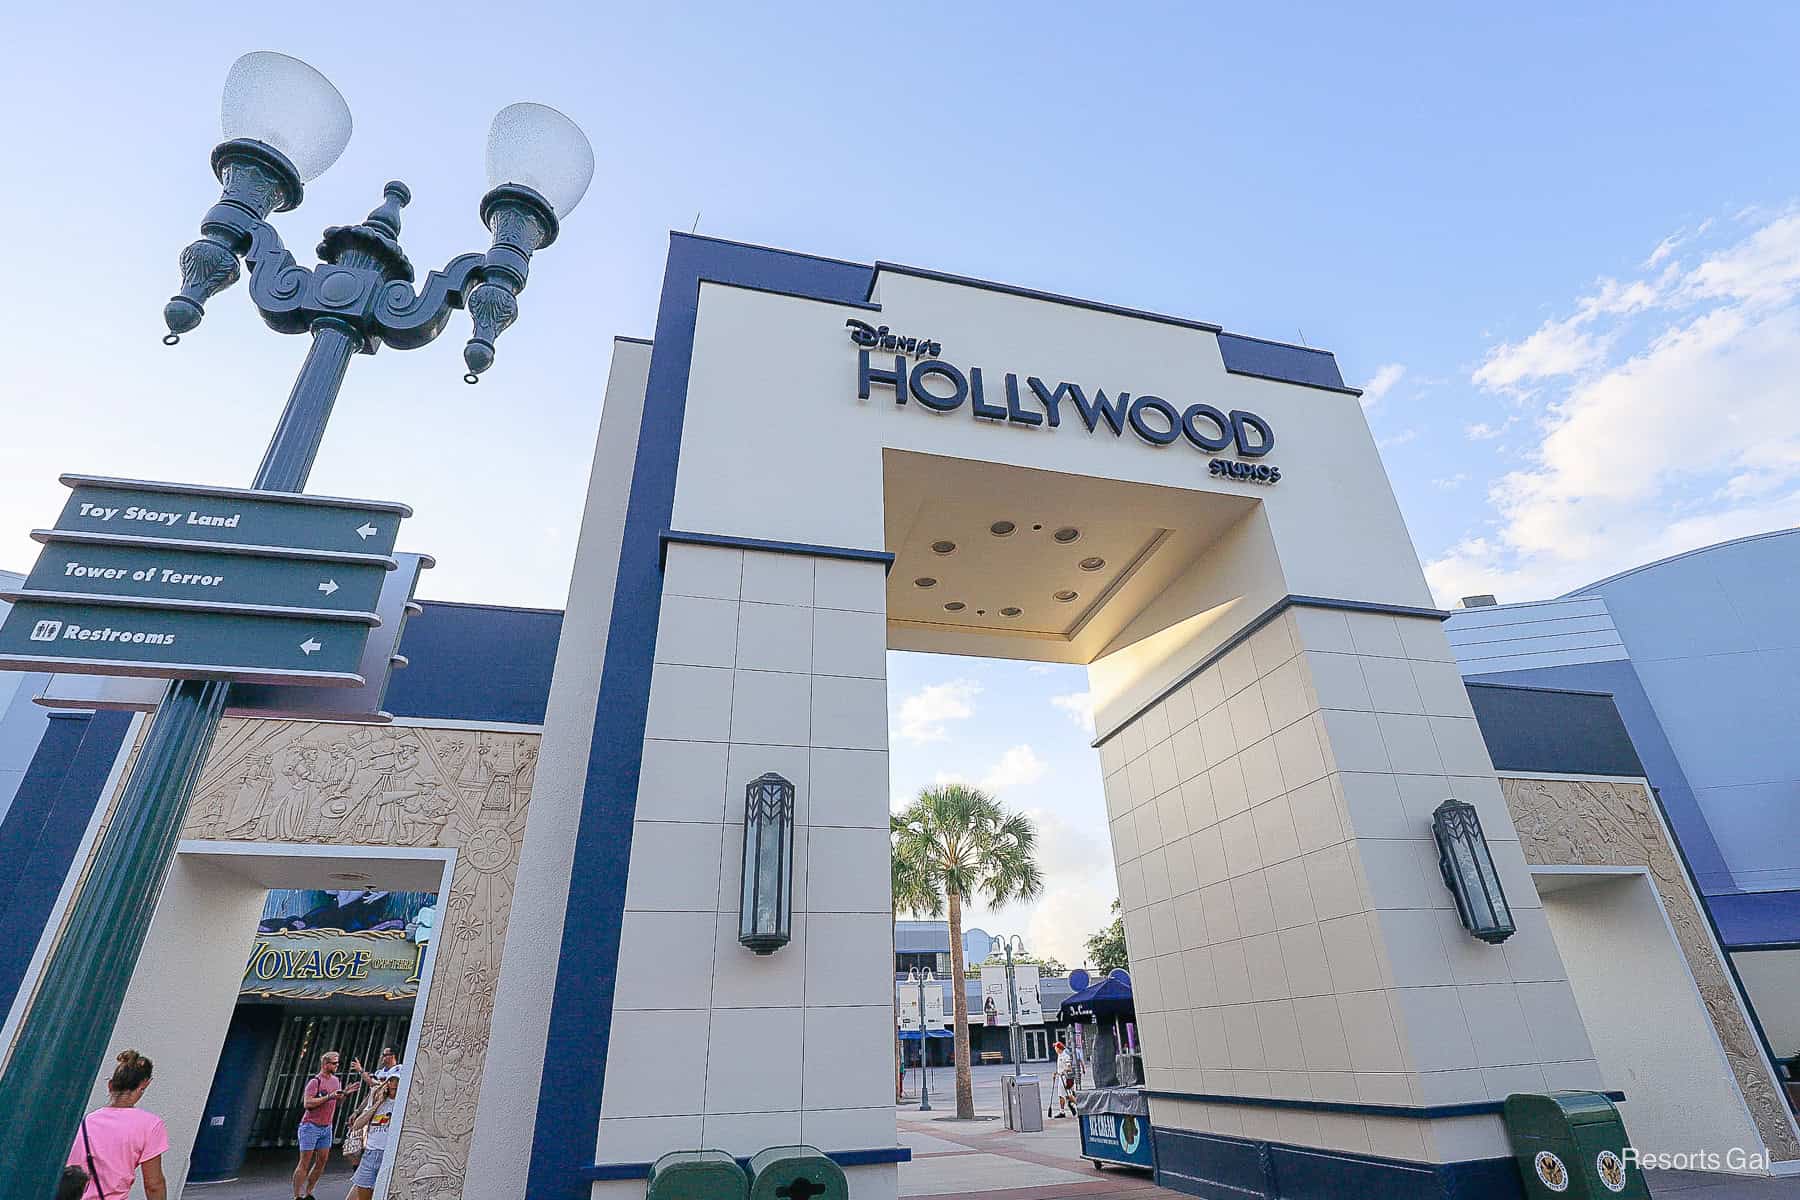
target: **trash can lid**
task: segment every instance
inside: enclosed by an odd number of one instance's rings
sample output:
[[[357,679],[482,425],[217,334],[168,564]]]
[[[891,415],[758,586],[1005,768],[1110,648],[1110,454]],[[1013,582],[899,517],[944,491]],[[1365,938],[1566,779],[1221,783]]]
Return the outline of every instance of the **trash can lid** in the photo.
[[[1541,1128],[1546,1125],[1566,1124],[1570,1126],[1620,1121],[1617,1110],[1609,1099],[1599,1092],[1568,1090],[1545,1093],[1519,1093],[1508,1096],[1504,1105],[1505,1120],[1510,1124]]]
[[[726,1151],[714,1149],[697,1149],[673,1151],[666,1153],[657,1159],[650,1169],[652,1176],[675,1166],[685,1164],[719,1164],[737,1168],[737,1160]]]

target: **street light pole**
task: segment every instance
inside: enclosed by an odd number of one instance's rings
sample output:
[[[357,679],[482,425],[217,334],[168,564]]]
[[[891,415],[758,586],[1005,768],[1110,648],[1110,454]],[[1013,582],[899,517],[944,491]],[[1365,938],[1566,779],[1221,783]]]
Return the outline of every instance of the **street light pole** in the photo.
[[[223,195],[202,221],[202,236],[181,255],[184,289],[164,308],[170,346],[201,322],[204,301],[238,279],[240,256],[251,270],[250,295],[267,324],[283,333],[307,333],[313,339],[252,485],[261,491],[303,491],[352,356],[388,345],[409,349],[428,344],[444,328],[453,307],[471,308],[476,330],[464,352],[470,382],[493,361],[493,338],[512,321],[530,253],[555,239],[559,211],[542,193],[504,179],[484,197],[481,212],[495,238],[489,253],[461,255],[414,293],[412,268],[399,244],[400,210],[411,198],[404,184],[388,183],[382,204],[359,225],[326,230],[317,267],[300,268],[265,218],[300,203],[304,183],[334,162],[349,137],[349,115],[334,87],[312,68],[282,55],[260,52],[239,58],[226,82],[225,141],[212,154]],[[0,1172],[0,1200],[38,1200],[53,1193],[114,1027],[174,855],[188,804],[225,708],[229,683],[176,679],[166,690],[36,988],[0,1080],[0,1094],[30,1099],[14,1105],[6,1171]],[[555,116],[586,152],[579,186],[560,191],[562,215],[578,201],[592,171],[592,153],[571,121],[541,106],[511,106],[495,123],[496,135],[510,112],[527,107]],[[490,138],[489,177],[497,165]],[[234,124],[252,136],[232,137]]]
[[[912,975],[918,986],[921,1072],[921,1095],[918,1111],[932,1111],[929,1096],[928,1036],[926,1022],[925,985],[931,972],[913,968]]]
[[[1019,1029],[1014,964],[1014,943],[1018,945],[1018,953],[1022,955],[1026,949],[1021,935],[1013,934],[1002,937],[1005,959],[1005,974],[1009,1016],[1009,1049],[1013,1062],[1015,1079],[1021,1074],[1022,1033]]]

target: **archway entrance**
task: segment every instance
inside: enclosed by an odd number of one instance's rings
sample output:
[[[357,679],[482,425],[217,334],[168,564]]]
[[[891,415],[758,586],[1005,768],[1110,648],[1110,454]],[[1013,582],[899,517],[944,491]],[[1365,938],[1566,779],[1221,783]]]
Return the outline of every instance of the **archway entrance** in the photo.
[[[539,772],[540,796],[521,863],[519,903],[566,913],[560,944],[508,947],[468,1182],[489,1196],[638,1195],[648,1162],[666,1150],[713,1145],[742,1155],[796,1137],[839,1156],[859,1198],[894,1195],[884,652],[890,647],[1087,664],[1146,1056],[1161,1180],[1183,1191],[1271,1186],[1267,1171],[1373,1195],[1419,1175],[1477,1196],[1516,1187],[1496,1108],[1522,1070],[1549,1087],[1592,1069],[1474,1038],[1483,1004],[1513,1004],[1531,1027],[1575,1012],[1566,981],[1514,978],[1497,948],[1480,992],[1418,973],[1451,908],[1419,810],[1453,795],[1478,807],[1514,906],[1538,904],[1477,727],[1361,410],[1328,354],[1224,334],[1215,326],[885,264],[868,266],[675,236],[654,343],[617,342]],[[738,846],[746,783],[773,771],[797,786],[793,941],[766,957],[737,945]],[[656,961],[655,985],[628,968]]]

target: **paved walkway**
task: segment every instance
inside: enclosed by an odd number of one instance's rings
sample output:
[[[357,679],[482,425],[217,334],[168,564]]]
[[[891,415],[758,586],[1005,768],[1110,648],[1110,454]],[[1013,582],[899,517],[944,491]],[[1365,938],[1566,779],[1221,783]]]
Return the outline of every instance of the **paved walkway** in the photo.
[[[297,1151],[285,1149],[277,1151],[251,1151],[245,1163],[234,1180],[210,1184],[189,1183],[183,1191],[184,1200],[292,1200],[292,1174],[297,1158]],[[314,1191],[319,1200],[340,1200],[348,1194],[353,1166],[335,1151]]]
[[[975,1067],[975,1111],[986,1119],[969,1122],[955,1120],[953,1073],[948,1068],[932,1070],[932,1113],[917,1112],[916,1100],[897,1109],[900,1144],[912,1150],[913,1160],[900,1166],[900,1196],[950,1200],[1056,1200],[1079,1197],[1088,1200],[1172,1200],[1180,1194],[1154,1186],[1148,1173],[1115,1168],[1098,1169],[1081,1157],[1075,1119],[1046,1119],[1043,1133],[1007,1132],[1000,1120],[1000,1076],[1010,1073],[1011,1067]],[[916,1072],[908,1071],[908,1088],[916,1088]],[[1047,1086],[1048,1071],[1039,1072]]]

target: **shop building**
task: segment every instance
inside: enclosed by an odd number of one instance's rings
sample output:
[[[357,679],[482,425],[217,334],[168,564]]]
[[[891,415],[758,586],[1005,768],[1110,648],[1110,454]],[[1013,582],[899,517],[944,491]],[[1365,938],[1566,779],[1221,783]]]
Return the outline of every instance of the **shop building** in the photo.
[[[333,873],[441,897],[438,931],[422,964],[397,1147],[378,1194],[410,1200],[615,1200],[643,1196],[648,1163],[669,1150],[812,1143],[843,1162],[856,1200],[887,1200],[897,1189],[892,1062],[898,956],[889,891],[886,650],[899,649],[1086,664],[1090,686],[1162,1181],[1177,1191],[1301,1197],[1438,1193],[1511,1200],[1521,1187],[1497,1113],[1509,1092],[1574,1086],[1620,1092],[1630,1136],[1649,1148],[1757,1147],[1782,1171],[1800,1159],[1800,1139],[1707,911],[1656,800],[1658,761],[1614,693],[1463,678],[1358,402],[1329,353],[1232,334],[1206,323],[891,264],[859,264],[674,234],[653,339],[616,341],[568,604],[562,613],[431,603],[407,628],[387,726],[233,718],[214,748],[113,1040],[156,1049],[173,1179],[184,1181],[269,890],[322,888]],[[0,884],[0,991],[8,1043],[143,725],[129,714],[88,711],[48,721],[0,833],[22,866]],[[1432,813],[1451,797],[1476,809],[1517,930],[1498,945],[1470,937],[1439,871]],[[752,884],[782,879],[779,930],[744,929],[744,827],[749,814],[792,837],[786,857],[756,857]],[[1722,782],[1688,769],[1694,793]]]
[[[982,969],[992,971],[1003,962],[994,957],[999,943],[980,928],[965,931],[965,1000],[973,1062],[1010,1064],[1014,1060],[1009,1018],[997,1003],[991,1013],[985,1002]],[[934,978],[924,986],[938,990],[947,1019],[953,1011],[948,922],[943,921],[896,921],[894,925],[896,1006],[911,1010],[917,1003],[919,985],[912,971],[930,971]],[[1053,1047],[1058,1034],[1057,1011],[1072,992],[1067,974],[1033,974],[1037,1003],[1027,1011],[1031,1019],[1021,1021],[1020,1062],[1044,1062],[1054,1059]],[[948,1040],[926,1042],[931,1066],[948,1065],[952,1060]],[[919,1042],[911,1040],[902,1052],[907,1064],[917,1064]]]

